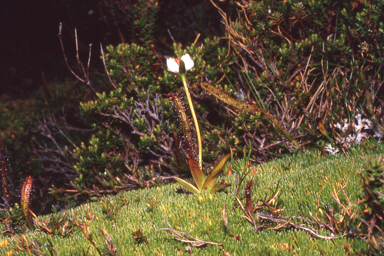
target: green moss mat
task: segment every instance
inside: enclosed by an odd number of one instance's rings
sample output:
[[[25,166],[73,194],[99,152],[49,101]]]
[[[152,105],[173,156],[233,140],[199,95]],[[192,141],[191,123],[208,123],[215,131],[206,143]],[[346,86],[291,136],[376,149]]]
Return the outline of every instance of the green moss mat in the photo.
[[[155,188],[132,191],[113,197],[104,198],[99,202],[83,205],[69,211],[71,218],[76,218],[78,223],[87,223],[92,238],[103,255],[112,255],[103,250],[108,249],[101,229],[110,234],[113,244],[122,255],[174,255],[189,254],[185,248],[189,245],[194,255],[222,255],[226,252],[232,255],[346,255],[350,253],[369,253],[369,246],[359,239],[344,238],[328,240],[311,237],[307,232],[294,229],[264,230],[255,232],[251,223],[241,216],[245,215],[239,207],[232,209],[234,203],[235,175],[224,179],[233,186],[211,197],[176,192],[180,184],[173,184]],[[362,181],[356,170],[368,165],[369,160],[384,155],[384,146],[380,143],[375,151],[364,152],[360,149],[351,149],[348,156],[328,156],[324,159],[318,152],[308,152],[294,156],[289,156],[258,166],[252,166],[245,170],[236,170],[242,173],[256,171],[256,174],[249,174],[241,185],[239,191],[239,196],[245,206],[244,191],[247,180],[253,179],[252,198],[255,203],[257,198],[266,199],[276,191],[278,183],[281,191],[277,200],[277,208],[285,209],[279,216],[303,215],[303,212],[314,216],[318,210],[319,201],[326,204],[336,212],[342,210],[332,197],[332,184],[337,188],[349,181],[345,191],[351,202],[355,202],[363,190],[358,184]],[[48,255],[50,246],[48,240],[50,240],[58,255],[99,255],[98,251],[85,237],[79,228],[75,229],[66,239],[59,236],[52,236],[38,231],[30,232],[24,236],[30,246],[37,242],[39,250]],[[197,248],[166,235],[171,233],[164,231],[154,232],[159,229],[168,227],[167,222],[176,230],[185,232],[199,239],[223,244],[222,246],[212,245]],[[18,237],[8,238],[2,237],[0,254],[5,255],[10,252],[27,255],[26,251],[20,251],[15,244],[22,245]],[[115,221],[102,212],[102,203],[109,200],[110,208],[119,204],[123,206],[119,209]],[[224,203],[227,207],[226,213],[229,227],[243,239],[234,239],[232,233],[225,227],[222,217]],[[137,245],[138,238],[134,239],[133,231],[141,230],[148,241]],[[318,234],[325,236],[331,236],[329,232],[322,230]],[[342,202],[347,204],[346,196],[339,194]],[[48,220],[50,216],[40,216],[39,221]],[[311,227],[310,223],[302,222],[300,223]]]

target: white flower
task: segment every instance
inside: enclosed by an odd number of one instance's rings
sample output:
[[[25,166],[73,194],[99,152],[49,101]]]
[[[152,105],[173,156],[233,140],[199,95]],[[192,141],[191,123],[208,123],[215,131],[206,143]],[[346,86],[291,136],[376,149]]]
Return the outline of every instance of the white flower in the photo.
[[[169,72],[178,73],[179,73],[179,69],[180,61],[181,60],[184,62],[185,66],[185,71],[187,71],[194,67],[194,63],[189,54],[185,54],[180,58],[176,59],[172,58],[168,58],[167,61],[167,69]]]

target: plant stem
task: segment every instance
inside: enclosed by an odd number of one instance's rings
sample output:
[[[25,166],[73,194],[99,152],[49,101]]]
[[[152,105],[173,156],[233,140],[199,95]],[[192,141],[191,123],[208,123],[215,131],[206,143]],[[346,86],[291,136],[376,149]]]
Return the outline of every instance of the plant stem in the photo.
[[[194,123],[196,130],[198,143],[199,155],[198,161],[200,169],[202,169],[202,147],[201,136],[199,127],[196,115],[194,109],[192,101],[188,88],[185,74],[180,74],[182,82],[183,82],[184,88],[188,101],[189,106],[191,111],[194,122]]]

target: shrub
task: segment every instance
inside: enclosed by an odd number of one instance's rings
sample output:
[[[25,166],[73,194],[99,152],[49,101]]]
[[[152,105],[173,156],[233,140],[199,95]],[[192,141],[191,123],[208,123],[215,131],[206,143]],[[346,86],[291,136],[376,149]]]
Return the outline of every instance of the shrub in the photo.
[[[204,139],[204,164],[207,165],[218,156],[233,150],[239,152],[246,148],[252,149],[252,160],[258,162],[266,161],[274,156],[296,151],[298,147],[314,147],[324,152],[346,151],[353,143],[358,143],[370,136],[382,137],[382,101],[377,99],[382,92],[382,77],[378,74],[383,61],[377,55],[383,47],[381,39],[383,26],[380,14],[381,2],[355,4],[347,2],[317,1],[288,3],[270,1],[256,2],[252,1],[236,5],[229,3],[220,7],[212,1],[221,16],[228,44],[216,38],[207,38],[202,41],[197,41],[184,48],[179,44],[173,44],[176,57],[189,52],[196,64],[187,77]],[[128,10],[126,23],[136,33],[128,38],[130,42],[108,47],[103,57],[111,83],[109,92],[97,93],[96,100],[81,103],[81,113],[96,131],[89,143],[84,143],[73,152],[80,160],[74,167],[79,176],[73,182],[76,191],[88,196],[111,191],[147,186],[152,182],[166,179],[162,173],[179,174],[187,169],[180,128],[168,96],[169,92],[179,92],[182,87],[175,74],[165,72],[164,58],[154,45],[159,32],[160,7],[155,0],[144,5],[140,0],[135,7]],[[230,13],[235,14],[236,20],[231,22]],[[222,100],[226,97],[232,101]]]
[[[251,101],[255,101],[259,107],[269,111],[276,119],[281,121],[287,130],[304,145],[312,143],[319,145],[329,142],[338,144],[338,150],[345,150],[351,145],[345,141],[352,135],[352,142],[357,138],[353,127],[359,114],[371,120],[365,127],[371,136],[382,137],[382,133],[374,130],[382,130],[382,112],[383,102],[378,98],[383,94],[381,70],[383,49],[383,17],[380,11],[384,4],[380,1],[361,2],[331,1],[290,1],[286,2],[266,1],[244,1],[236,6],[237,14],[234,21],[217,5],[212,1],[219,11],[226,29],[226,35],[231,45],[230,53],[237,57],[237,67],[238,81],[230,81],[238,87],[238,94],[245,95]],[[233,125],[242,129],[233,129],[231,134],[224,139],[229,142],[236,141],[241,145],[247,144],[253,150],[255,157],[261,161],[267,159],[271,153],[286,152],[290,146],[270,132],[269,125],[260,119],[259,115],[233,115]],[[337,124],[351,126],[343,132],[336,129]]]

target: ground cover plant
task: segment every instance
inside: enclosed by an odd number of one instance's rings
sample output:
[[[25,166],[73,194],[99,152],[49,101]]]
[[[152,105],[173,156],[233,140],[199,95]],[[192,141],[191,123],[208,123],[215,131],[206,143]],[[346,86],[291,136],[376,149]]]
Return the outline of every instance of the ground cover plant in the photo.
[[[365,210],[374,205],[362,200],[370,198],[360,172],[367,177],[380,164],[382,178],[384,165],[375,161],[381,158],[384,152],[384,145],[369,141],[370,148],[355,147],[350,150],[348,155],[322,157],[318,151],[311,151],[293,156],[288,156],[260,165],[251,165],[248,158],[235,160],[227,165],[232,171],[232,176],[225,176],[225,182],[233,185],[213,196],[208,194],[195,194],[183,192],[178,183],[152,188],[125,192],[115,196],[103,197],[100,201],[82,205],[64,212],[46,216],[35,217],[35,231],[7,238],[2,237],[0,252],[4,255],[20,254],[47,255],[73,255],[80,252],[89,255],[175,255],[191,252],[206,255],[266,255],[305,255],[324,254],[341,255],[360,254],[367,255],[375,253],[376,246],[383,246],[383,234],[375,231],[370,234],[370,221],[365,222],[365,215],[375,216],[377,221],[382,213]],[[383,192],[383,183],[376,191],[376,196]],[[376,222],[377,228],[383,229],[383,223]]]

